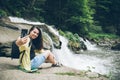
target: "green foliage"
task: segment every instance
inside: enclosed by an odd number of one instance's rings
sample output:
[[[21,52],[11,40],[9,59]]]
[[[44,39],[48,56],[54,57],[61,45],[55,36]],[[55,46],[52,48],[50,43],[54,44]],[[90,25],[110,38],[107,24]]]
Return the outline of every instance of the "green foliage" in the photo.
[[[16,11],[16,16],[21,17],[21,13],[18,11]]]
[[[0,17],[4,17],[7,16],[7,13],[3,10],[0,9]]]
[[[120,26],[119,24],[120,20],[119,16],[120,17],[119,13],[120,15],[120,8],[119,10],[120,6],[119,7],[120,3],[120,0],[96,0],[96,4],[97,4],[95,9],[96,11],[95,18],[94,16],[95,20],[97,20],[98,21],[100,26],[102,26],[104,32],[115,34],[119,33],[118,27]]]
[[[65,37],[66,37],[70,40],[68,41],[72,41],[72,43],[79,42],[80,40],[79,39],[79,35],[75,33],[76,34],[74,34],[70,32],[65,32]]]
[[[104,30],[104,32],[109,33],[115,34],[117,30],[116,29],[114,26],[107,26],[103,28]]]
[[[111,80],[115,80],[116,79],[112,79],[113,75],[111,71],[110,71],[108,75],[105,76],[107,77]]]
[[[75,32],[74,37],[77,39],[74,39],[78,42],[79,42],[79,38],[80,38],[78,34],[76,33]]]
[[[73,34],[74,33],[68,32],[69,31],[64,32],[60,30],[59,33],[65,37],[69,40],[68,45],[68,47],[73,49],[78,48],[81,46],[80,38],[78,34],[77,33]]]
[[[56,73],[54,74],[60,75],[64,75],[75,76],[76,74],[72,72],[67,72],[63,73]]]
[[[65,33],[61,30],[59,30],[59,34],[63,36],[65,36]]]
[[[120,14],[120,0],[0,0],[0,17],[9,15],[10,16],[14,16],[21,17],[32,20],[37,21],[45,22],[45,23],[54,25],[58,28],[67,31],[71,31],[72,33],[76,33],[82,36],[87,36],[89,32],[97,33],[101,33],[102,32],[115,34],[120,35]]]
[[[94,25],[89,27],[89,31],[95,33],[102,33],[103,31],[101,26],[99,26],[95,25],[94,27]]]
[[[93,16],[92,16],[95,12],[94,13],[94,8],[93,10],[89,4],[90,1],[88,0],[83,0],[82,3],[82,9],[81,7],[82,16],[80,17],[80,21],[83,25],[84,27],[88,27],[92,25],[94,23],[93,18]]]
[[[89,38],[92,39],[96,40],[97,41],[109,39],[114,39],[119,38],[119,37],[113,34],[109,34],[101,33],[89,33]]]
[[[71,31],[71,32],[80,34],[85,35],[88,33],[88,27],[92,25],[94,23],[93,19],[93,15],[95,12],[96,11],[92,8],[93,4],[94,3],[90,4],[92,2],[88,0],[57,0],[57,1],[55,0],[51,2],[51,0],[47,0],[46,3],[45,11],[46,10],[47,10],[46,13],[47,13],[45,17],[46,17],[48,23],[57,25],[57,27],[60,27],[62,29],[66,29],[67,31]],[[65,26],[67,27],[64,27]]]
[[[61,30],[59,30],[59,33],[65,37],[70,41],[73,43],[76,42],[80,42],[79,37],[79,35],[77,33],[73,34],[73,33],[68,31],[64,32]]]

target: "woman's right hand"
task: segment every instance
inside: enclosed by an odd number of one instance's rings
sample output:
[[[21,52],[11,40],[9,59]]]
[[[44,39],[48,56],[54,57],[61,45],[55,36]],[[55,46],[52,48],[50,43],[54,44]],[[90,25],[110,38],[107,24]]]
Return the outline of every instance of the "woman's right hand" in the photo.
[[[16,43],[19,47],[20,46],[24,44],[27,43],[28,39],[28,36],[26,36],[22,38],[18,37],[17,41],[16,39]]]

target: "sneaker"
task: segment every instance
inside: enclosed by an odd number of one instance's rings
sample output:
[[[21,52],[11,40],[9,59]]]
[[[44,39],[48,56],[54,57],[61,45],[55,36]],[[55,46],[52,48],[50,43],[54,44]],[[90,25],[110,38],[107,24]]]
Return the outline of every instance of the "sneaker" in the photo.
[[[18,69],[22,70],[24,72],[29,73],[33,73],[38,71],[38,69],[36,69],[26,70],[20,66],[18,66]]]
[[[55,63],[57,64],[52,64],[51,68],[52,67],[61,67],[61,64],[59,63]]]

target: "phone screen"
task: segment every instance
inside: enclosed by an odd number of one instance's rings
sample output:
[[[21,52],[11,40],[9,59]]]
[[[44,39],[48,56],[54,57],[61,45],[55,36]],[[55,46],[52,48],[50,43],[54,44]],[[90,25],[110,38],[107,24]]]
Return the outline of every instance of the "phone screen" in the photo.
[[[21,32],[21,38],[27,35],[28,31],[28,29],[22,29]]]

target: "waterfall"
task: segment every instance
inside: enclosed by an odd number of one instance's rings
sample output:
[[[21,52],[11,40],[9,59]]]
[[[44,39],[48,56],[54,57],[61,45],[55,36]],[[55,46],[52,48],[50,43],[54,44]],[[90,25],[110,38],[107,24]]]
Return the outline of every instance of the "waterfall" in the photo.
[[[62,40],[62,44],[61,49],[54,49],[54,53],[56,57],[57,55],[57,60],[63,64],[65,66],[80,70],[90,70],[94,72],[99,72],[97,73],[105,74],[109,73],[109,69],[104,66],[104,65],[110,63],[106,60],[103,60],[96,57],[91,56],[82,54],[76,55],[71,51],[70,52],[70,48],[69,50],[67,46],[68,40],[67,39],[61,36],[60,37],[61,42]]]
[[[90,41],[86,40],[88,39],[84,40],[84,39],[80,37],[80,40],[83,41],[87,48],[87,50],[98,50],[98,47],[97,49],[96,44],[91,44]]]
[[[107,60],[108,59],[101,59],[97,57],[84,54],[74,54],[67,46],[68,40],[64,37],[60,35],[59,35],[58,31],[53,28],[50,26],[47,27],[54,33],[59,36],[61,43],[62,41],[61,49],[57,49],[55,48],[53,49],[53,53],[54,53],[57,60],[65,66],[80,70],[90,70],[94,72],[99,72],[97,73],[105,74],[109,72],[109,68],[108,68],[103,65],[110,64]],[[24,23],[29,24],[40,25],[45,23],[36,22],[33,22],[25,20],[21,18],[14,17],[10,17],[8,18],[12,21],[10,22],[19,23]],[[89,50],[94,50],[96,49],[95,46],[94,46],[91,44],[90,43],[87,39],[86,41],[83,40],[85,44]]]
[[[18,23],[23,23],[36,25],[43,25],[45,23],[36,22],[28,21],[22,18],[15,17],[9,16],[11,17],[7,17],[9,18],[11,22]]]

